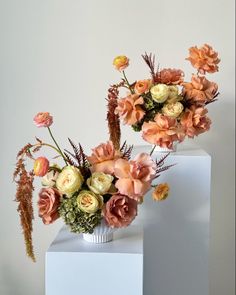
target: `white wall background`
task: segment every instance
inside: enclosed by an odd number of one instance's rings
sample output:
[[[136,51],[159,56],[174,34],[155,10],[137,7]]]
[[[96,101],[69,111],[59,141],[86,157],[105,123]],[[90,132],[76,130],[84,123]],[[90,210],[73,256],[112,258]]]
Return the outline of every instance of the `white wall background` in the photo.
[[[35,249],[38,259],[37,265],[32,263],[24,256],[24,246],[14,200],[15,187],[11,177],[15,161],[15,155],[22,145],[33,140],[34,136],[49,139],[44,129],[36,129],[32,122],[32,117],[39,111],[50,111],[54,116],[55,122],[53,129],[59,142],[67,147],[67,136],[81,142],[87,149],[107,139],[107,132],[105,120],[106,90],[109,84],[118,80],[119,74],[112,68],[112,58],[119,54],[125,54],[130,57],[132,66],[127,71],[130,78],[142,78],[149,73],[139,56],[145,51],[155,52],[162,67],[182,67],[189,79],[192,69],[185,59],[189,46],[200,45],[206,42],[213,45],[219,52],[222,60],[219,73],[209,78],[218,82],[221,94],[218,102],[209,106],[213,124],[210,132],[196,139],[196,143],[212,155],[213,168],[212,177],[211,253],[210,258],[210,295],[234,295],[234,135],[234,94],[234,0],[192,0],[166,1],[154,0],[138,1],[90,0],[86,1],[74,0],[0,0],[0,109],[1,151],[0,182],[1,186],[0,211],[0,295],[42,295],[44,286],[44,253],[60,227],[61,222],[46,228],[37,217],[34,224]],[[124,128],[123,137],[136,144],[143,143],[141,139],[129,129]]]

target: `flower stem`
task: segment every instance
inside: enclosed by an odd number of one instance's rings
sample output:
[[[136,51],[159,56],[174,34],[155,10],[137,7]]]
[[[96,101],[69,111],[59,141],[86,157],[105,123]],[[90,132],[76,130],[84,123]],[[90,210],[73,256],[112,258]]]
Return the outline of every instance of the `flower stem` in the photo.
[[[66,165],[67,165],[67,162],[64,155],[55,139],[51,131],[50,127],[47,127],[50,135],[57,148],[59,153],[62,157]]]
[[[128,86],[128,87],[132,94],[134,94],[134,91],[131,86],[126,76],[125,71],[122,71],[124,78],[125,81]]]
[[[156,146],[155,144],[150,153],[150,157],[152,155],[156,147]]]

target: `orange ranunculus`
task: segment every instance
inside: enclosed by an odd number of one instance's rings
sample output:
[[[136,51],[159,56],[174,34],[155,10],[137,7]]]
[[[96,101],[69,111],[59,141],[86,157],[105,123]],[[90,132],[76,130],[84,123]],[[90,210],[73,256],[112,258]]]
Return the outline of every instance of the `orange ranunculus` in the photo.
[[[172,118],[168,116],[159,113],[155,116],[154,121],[144,122],[143,126],[142,127],[142,135],[143,139],[152,144],[154,144],[164,148],[167,148],[172,149],[174,140],[175,141],[183,141],[185,135],[180,125],[179,127],[175,118]]]
[[[144,93],[148,92],[152,84],[152,82],[149,78],[149,80],[141,80],[136,82],[134,88],[135,93],[140,95]]]
[[[142,119],[145,114],[145,112],[141,107],[141,106],[144,102],[143,98],[141,97],[137,94],[131,94],[126,97],[118,100],[118,105],[115,112],[117,114],[122,118],[125,124],[130,125],[136,124],[136,123]]]
[[[182,70],[178,69],[173,69],[167,68],[169,69],[163,69],[158,73],[160,83],[166,84],[169,85],[179,85],[183,82],[184,72]]]
[[[197,47],[197,46],[189,48],[189,52],[190,56],[186,59],[190,61],[193,67],[197,69],[201,74],[205,74],[206,72],[211,73],[217,72],[218,70],[218,65],[220,61],[218,57],[218,53],[209,45],[205,43],[202,47],[198,48]]]
[[[186,109],[182,116],[180,121],[186,135],[191,138],[207,131],[210,129],[211,121],[207,115],[208,111],[207,109],[202,107],[198,107],[194,105],[193,105],[188,109]]]
[[[122,55],[124,56],[118,56],[113,60],[113,64],[118,71],[122,71],[129,66],[129,60],[126,56]]]
[[[164,200],[168,197],[169,191],[169,185],[166,183],[162,183],[164,184],[158,184],[160,185],[156,186],[152,194],[152,196],[155,201],[159,201]]]
[[[121,157],[121,156],[120,152],[116,151],[114,146],[112,142],[108,141],[107,143],[103,143],[93,149],[92,150],[92,155],[88,157],[87,157],[89,162],[92,166],[91,168],[92,172],[101,172],[109,174],[113,174],[114,172],[114,164],[117,159]]]
[[[218,85],[215,83],[208,80],[203,76],[193,75],[191,81],[192,82],[186,83],[188,82],[183,83],[183,94],[187,100],[191,100],[194,103],[201,104],[199,105],[204,104],[212,100],[216,94],[218,90]]]
[[[49,162],[47,158],[43,157],[39,157],[35,160],[34,165],[34,174],[37,176],[43,177],[44,176],[47,174],[49,167]]]

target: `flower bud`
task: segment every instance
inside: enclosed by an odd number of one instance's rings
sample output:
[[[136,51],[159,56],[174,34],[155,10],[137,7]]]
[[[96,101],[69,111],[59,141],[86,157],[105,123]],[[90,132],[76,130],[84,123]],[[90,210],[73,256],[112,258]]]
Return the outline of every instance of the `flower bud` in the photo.
[[[126,68],[128,67],[129,63],[129,59],[125,56],[118,56],[113,60],[113,64],[118,71],[122,71]]]
[[[42,177],[47,174],[49,167],[49,162],[47,158],[43,157],[39,157],[35,160],[34,165],[34,173],[37,177],[38,176]]]

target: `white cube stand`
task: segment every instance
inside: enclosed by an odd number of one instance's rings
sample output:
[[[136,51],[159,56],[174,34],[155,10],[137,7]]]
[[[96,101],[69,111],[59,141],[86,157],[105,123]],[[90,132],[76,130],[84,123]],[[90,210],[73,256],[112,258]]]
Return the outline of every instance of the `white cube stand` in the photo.
[[[142,227],[136,226],[131,226],[125,229],[117,231],[114,235],[114,241],[102,244],[95,244],[89,243],[83,240],[81,235],[73,234],[69,232],[67,228],[63,227],[50,247],[46,254],[46,295],[116,295],[126,294],[129,295],[143,295],[143,232]]]

